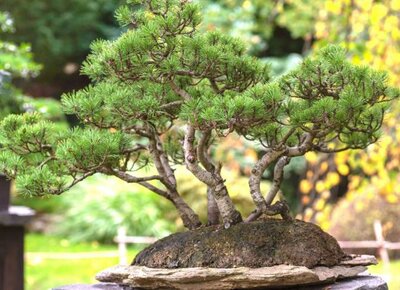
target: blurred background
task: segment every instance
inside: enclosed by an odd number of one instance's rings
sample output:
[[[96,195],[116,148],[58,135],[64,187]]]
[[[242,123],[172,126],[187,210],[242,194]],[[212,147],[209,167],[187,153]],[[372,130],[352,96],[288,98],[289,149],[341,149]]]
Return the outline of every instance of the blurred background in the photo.
[[[46,289],[63,284],[94,282],[96,272],[118,263],[117,244],[113,241],[119,227],[124,227],[130,236],[162,237],[183,228],[170,204],[141,188],[107,177],[95,176],[63,195],[45,198],[30,198],[13,194],[13,204],[29,206],[38,213],[29,225],[26,240],[26,290]],[[349,57],[354,63],[388,71],[390,84],[400,86],[400,0],[245,0],[198,0],[203,7],[204,30],[220,30],[243,39],[248,45],[249,53],[271,63],[274,75],[279,76],[294,67],[307,55],[330,43],[339,43],[347,48]],[[77,125],[77,119],[64,115],[58,101],[62,93],[85,87],[90,81],[79,74],[80,65],[88,53],[89,44],[96,39],[114,39],[121,33],[113,17],[114,11],[124,0],[0,0],[0,119],[10,113],[37,111],[58,124],[62,128]],[[377,221],[381,226],[380,232],[386,241],[400,242],[400,227],[397,223],[400,217],[400,127],[397,123],[400,113],[400,105],[396,102],[384,122],[383,135],[379,142],[362,151],[344,152],[335,155],[311,153],[293,160],[286,173],[283,192],[297,218],[316,223],[341,241],[377,240]],[[229,138],[215,150],[214,154],[227,165],[224,173],[235,202],[244,214],[252,210],[246,177],[253,162],[262,152],[247,142],[234,136]],[[206,213],[205,188],[178,167],[178,181],[183,196],[200,213]],[[400,272],[400,251],[388,250],[389,260],[371,269],[372,273],[384,275],[392,289],[400,289],[400,278],[393,274]],[[128,256],[130,260],[145,245],[136,243],[128,248]],[[263,188],[268,188],[271,175],[267,172],[264,177]],[[372,254],[383,253],[372,248],[357,251]]]

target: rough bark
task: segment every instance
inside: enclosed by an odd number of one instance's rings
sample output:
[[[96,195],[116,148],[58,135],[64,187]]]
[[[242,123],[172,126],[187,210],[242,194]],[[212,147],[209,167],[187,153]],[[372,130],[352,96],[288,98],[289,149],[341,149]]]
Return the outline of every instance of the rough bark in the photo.
[[[286,156],[280,157],[274,168],[274,171],[273,182],[269,191],[265,198],[266,205],[270,205],[276,196],[280,188],[282,182],[284,171],[284,167],[290,162],[290,158]]]
[[[236,209],[229,195],[223,179],[218,171],[213,172],[209,172],[201,167],[200,166],[198,160],[196,149],[194,145],[195,137],[195,129],[190,125],[188,125],[184,141],[185,164],[189,171],[193,173],[193,175],[208,186],[212,191],[225,227],[229,227],[242,221],[241,214]]]
[[[280,214],[285,219],[291,219],[287,203],[283,202],[278,202],[272,206],[271,204],[279,190],[282,181],[284,168],[290,161],[290,157],[293,157],[303,155],[312,148],[312,144],[314,137],[314,135],[310,133],[305,133],[302,137],[299,146],[288,147],[283,144],[280,144],[279,149],[268,148],[266,153],[262,157],[254,166],[251,173],[249,181],[250,193],[256,206],[256,208],[245,221],[250,222],[255,220],[263,214],[270,215]],[[274,179],[270,190],[265,199],[263,196],[260,188],[262,176],[265,171],[272,163],[277,161],[274,170]]]
[[[199,160],[201,164],[208,172],[213,173],[217,171],[217,168],[211,158],[208,152],[209,150],[209,144],[211,137],[211,130],[206,130],[208,131],[203,132],[198,144],[197,149],[197,155]],[[220,213],[216,201],[214,197],[213,189],[208,186],[207,189],[207,225],[215,225],[219,224],[220,220]]]
[[[185,227],[191,230],[198,228],[202,225],[197,214],[191,208],[176,191],[170,191],[169,194],[171,202],[174,204],[177,209],[181,219]]]
[[[274,151],[269,149],[254,166],[251,173],[249,180],[250,193],[256,206],[256,210],[260,212],[264,212],[267,208],[267,204],[261,192],[261,187],[260,187],[262,176],[265,171],[271,163],[275,162],[284,152],[282,151]]]
[[[218,207],[218,206],[214,197],[214,195],[211,188],[208,187],[207,190],[207,216],[208,222],[207,220],[207,225],[211,226],[212,225],[218,225],[220,222],[220,213]]]
[[[183,199],[179,194],[177,190],[177,185],[175,176],[174,171],[170,166],[168,158],[164,151],[161,140],[157,133],[148,125],[147,130],[149,141],[149,151],[151,155],[156,168],[158,172],[161,177],[161,182],[166,188],[166,198],[172,202],[176,208],[180,216],[185,227],[189,229],[193,229],[197,228],[201,226],[200,220],[198,216],[193,210]]]

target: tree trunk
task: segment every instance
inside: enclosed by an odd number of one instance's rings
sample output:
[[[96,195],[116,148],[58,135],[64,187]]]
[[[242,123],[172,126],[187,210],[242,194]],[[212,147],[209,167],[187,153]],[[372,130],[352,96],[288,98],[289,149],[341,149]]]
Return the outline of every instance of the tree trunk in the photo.
[[[215,225],[219,224],[220,218],[219,220],[220,214],[219,209],[213,194],[212,189],[208,187],[207,190],[207,204],[208,216],[208,220],[207,225]]]
[[[192,126],[188,125],[184,141],[185,164],[189,171],[191,171],[195,177],[208,186],[212,191],[224,224],[226,228],[243,221],[240,213],[236,209],[229,195],[223,180],[218,170],[217,170],[212,173],[205,170],[199,165],[196,149],[194,145],[195,137],[195,130]]]
[[[188,205],[183,199],[176,191],[171,191],[173,192],[169,192],[170,198],[169,198],[174,205],[177,209],[180,216],[185,227],[191,230],[198,228],[202,225],[198,216]]]

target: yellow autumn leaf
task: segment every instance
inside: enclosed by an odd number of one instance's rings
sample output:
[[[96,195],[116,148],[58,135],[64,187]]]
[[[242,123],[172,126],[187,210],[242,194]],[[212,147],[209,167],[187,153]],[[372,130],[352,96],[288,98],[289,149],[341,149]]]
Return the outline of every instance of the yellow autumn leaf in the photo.
[[[300,183],[299,187],[301,192],[305,194],[308,194],[310,192],[312,188],[312,184],[307,180],[302,180]]]
[[[397,203],[399,202],[399,198],[394,194],[390,194],[386,196],[386,198],[387,202],[392,203],[392,204]]]
[[[388,11],[388,8],[383,4],[381,3],[377,3],[372,7],[370,19],[372,24],[375,25],[379,22],[387,15]]]
[[[316,188],[315,186],[317,192],[319,193],[323,192],[326,188],[324,181],[319,180],[316,184]]]
[[[355,6],[356,4],[358,8],[359,7],[364,11],[369,11],[371,9],[373,2],[373,0],[356,0],[355,2]]]
[[[306,160],[312,165],[316,164],[316,163],[318,160],[318,155],[314,152],[307,152],[305,155]]]
[[[329,172],[326,179],[327,179],[327,181],[330,185],[331,186],[336,186],[340,181],[340,177],[338,173],[334,172]]]
[[[371,62],[373,59],[373,54],[369,51],[365,51],[363,55],[364,61],[369,62]]]
[[[337,170],[342,176],[346,176],[348,175],[350,171],[349,167],[345,164],[339,164],[337,168]]]
[[[336,0],[328,0],[325,7],[327,11],[337,15],[341,13],[342,7],[341,2]]]
[[[397,11],[399,11],[400,9],[400,0],[393,0],[389,3],[391,4],[391,9]]]
[[[325,201],[321,199],[319,199],[314,205],[314,209],[318,211],[320,211],[324,208],[325,204]]]
[[[320,171],[321,173],[325,173],[327,171],[328,167],[329,167],[328,162],[324,161],[326,162],[321,163],[320,166]]]

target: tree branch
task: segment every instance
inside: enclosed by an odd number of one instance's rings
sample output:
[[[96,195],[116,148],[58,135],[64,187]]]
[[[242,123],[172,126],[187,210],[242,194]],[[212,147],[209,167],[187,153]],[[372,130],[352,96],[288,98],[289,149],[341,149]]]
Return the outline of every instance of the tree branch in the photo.
[[[68,186],[64,188],[59,192],[56,193],[56,195],[60,195],[65,192],[67,191],[80,182],[89,177],[95,174],[97,172],[92,171],[90,172],[86,172],[88,173],[83,174],[78,178],[73,177],[74,179],[72,183]]]
[[[196,151],[194,147],[195,134],[195,130],[193,126],[187,125],[187,130],[185,135],[183,147],[185,156],[185,163],[187,168],[201,181],[207,185],[211,187],[216,187],[215,181],[211,173],[203,169],[199,166],[196,154]]]
[[[269,205],[271,204],[279,190],[282,182],[284,170],[284,167],[290,162],[290,158],[286,156],[280,157],[274,168],[274,172],[273,181],[272,185],[265,199],[266,204]]]
[[[191,95],[184,90],[179,87],[175,84],[173,80],[170,80],[170,85],[173,91],[180,96],[186,101],[190,101],[192,99]]]
[[[314,138],[314,136],[312,133],[308,133],[308,132],[303,135],[303,140],[299,146],[289,147],[287,150],[287,154],[284,154],[290,157],[301,156],[305,154],[306,152],[312,148],[312,142]]]
[[[128,183],[138,183],[150,181],[155,180],[161,181],[163,180],[162,176],[158,175],[149,176],[143,177],[136,177],[120,170],[105,168],[104,167],[99,169],[99,172],[102,173],[115,176],[127,182]]]
[[[249,180],[250,193],[258,211],[262,212],[266,210],[267,205],[262,195],[260,186],[261,182],[262,176],[269,165],[278,159],[285,152],[284,150],[280,151],[275,151],[269,148],[267,151],[261,158],[254,166],[251,173]]]
[[[207,171],[211,172],[215,170],[215,166],[212,161],[208,153],[207,152],[209,148],[209,143],[211,136],[211,130],[206,130],[208,131],[201,132],[203,133],[199,141],[199,143],[197,147],[197,155],[199,160],[202,165]]]
[[[209,142],[211,137],[211,130],[206,130],[208,131],[204,131],[199,141],[197,148],[197,155],[199,160],[202,165],[207,171],[211,173],[218,172],[219,170],[214,164],[211,159],[208,153],[209,146]],[[207,213],[208,221],[207,225],[215,225],[219,224],[219,220],[220,214],[216,201],[214,197],[215,193],[212,188],[208,186],[207,189]]]

